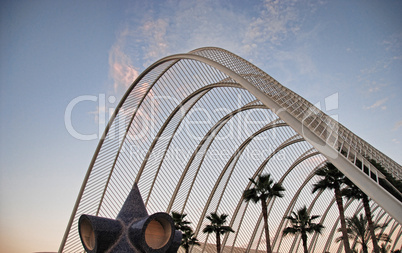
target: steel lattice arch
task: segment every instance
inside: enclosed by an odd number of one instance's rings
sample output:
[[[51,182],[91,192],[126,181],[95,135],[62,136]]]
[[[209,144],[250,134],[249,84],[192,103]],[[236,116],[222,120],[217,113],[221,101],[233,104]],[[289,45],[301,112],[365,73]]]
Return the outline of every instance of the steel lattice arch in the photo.
[[[339,220],[333,192],[327,191],[311,194],[312,184],[318,181],[313,172],[326,161],[330,161],[370,197],[374,221],[389,224],[385,231],[394,239],[389,244],[392,249],[399,249],[402,242],[402,204],[378,183],[386,177],[370,161],[375,160],[397,179],[401,181],[402,167],[332,118],[252,64],[236,55],[219,48],[201,48],[185,54],[179,54],[166,57],[154,63],[137,78],[125,94],[106,128],[90,164],[59,251],[64,252],[83,252],[76,225],[81,214],[87,214],[115,218],[134,183],[137,182],[149,213],[160,211],[167,212],[175,211],[186,213],[202,246],[192,248],[192,252],[208,252],[208,244],[214,244],[216,239],[202,233],[206,215],[215,211],[228,214],[229,225],[236,231],[223,237],[224,252],[262,252],[265,248],[263,225],[260,205],[244,202],[241,193],[250,186],[249,179],[263,173],[270,173],[275,180],[281,182],[286,190],[283,198],[269,200],[268,207],[271,239],[273,252],[298,252],[302,250],[300,236],[282,236],[282,230],[288,225],[283,217],[305,204],[311,214],[321,215],[319,222],[326,226],[323,234],[309,236],[309,252],[343,252],[342,243],[337,243]],[[350,216],[362,212],[362,206],[359,201],[348,201],[344,199],[345,215]]]

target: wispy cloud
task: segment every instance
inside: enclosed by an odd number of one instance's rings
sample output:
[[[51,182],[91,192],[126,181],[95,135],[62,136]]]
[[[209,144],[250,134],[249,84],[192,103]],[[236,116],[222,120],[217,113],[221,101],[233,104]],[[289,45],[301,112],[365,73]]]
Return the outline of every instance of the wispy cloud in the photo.
[[[368,110],[372,109],[381,108],[383,110],[387,109],[388,108],[384,105],[385,103],[388,99],[389,98],[386,98],[379,100],[372,104],[372,105],[364,107],[364,109]]]
[[[274,45],[279,45],[291,34],[293,34],[300,29],[298,19],[299,17],[295,2],[290,1],[266,0],[259,16],[254,19],[250,24],[248,28],[243,42],[247,45],[250,42],[258,43],[269,42]]]
[[[224,4],[223,2],[210,0],[198,1],[187,1],[176,1],[176,8],[171,8],[172,10],[168,18],[169,22],[167,39],[169,48],[171,52],[184,51],[189,51],[199,47],[212,46],[222,47],[229,50],[240,52],[242,39],[248,25],[252,20],[238,9],[234,9],[230,7],[230,3]]]
[[[148,39],[147,43],[144,46],[145,55],[144,56],[144,60],[149,61],[147,60],[153,61],[158,58],[162,56],[166,55],[168,48],[168,43],[166,38],[166,34],[169,24],[167,20],[162,18],[158,18],[160,19],[146,21],[141,28],[142,36]]]
[[[227,8],[221,2],[209,0],[201,1],[186,1],[175,0],[162,3],[160,9],[156,10],[154,5],[149,5],[141,6],[142,10],[136,9],[136,18],[128,17],[123,30],[119,35],[116,42],[111,51],[110,58],[110,63],[114,79],[119,80],[125,79],[132,76],[137,71],[141,71],[155,61],[170,54],[179,53],[184,53],[199,47],[208,46],[215,46],[222,47],[235,52],[241,52],[241,41],[247,26],[251,21],[238,11],[236,12]],[[117,84],[122,82],[114,82],[118,86]]]
[[[364,90],[366,90],[370,93],[379,91],[383,87],[389,85],[386,83],[376,83],[372,80],[378,79],[377,75],[382,75],[391,69],[399,64],[402,57],[401,51],[402,45],[401,41],[402,37],[402,33],[396,33],[398,34],[393,34],[382,41],[378,43],[382,48],[381,55],[374,60],[367,64],[367,66],[361,69],[358,77],[358,81],[363,83],[365,87]],[[387,80],[383,78],[379,80]]]
[[[398,139],[394,138],[393,140],[392,138],[392,142],[396,144],[400,144],[400,141]]]
[[[373,86],[375,87],[370,87],[368,90],[369,94],[370,93],[378,92],[380,89],[380,87],[378,86]]]
[[[125,53],[124,49],[126,38],[129,34],[129,31],[126,29],[120,33],[116,42],[112,47],[109,53],[109,73],[113,81],[113,87],[115,92],[118,92],[120,88],[126,90],[133,82],[137,78],[139,74],[138,70],[134,67],[131,58]]]
[[[381,80],[380,81],[374,80],[366,80],[366,81],[364,84],[364,91],[365,91],[369,94],[376,93],[384,91],[384,87],[385,88],[389,85],[387,84]]]
[[[401,120],[397,122],[396,122],[394,126],[393,130],[397,130],[402,127],[402,120]]]
[[[400,50],[402,46],[401,39],[402,41],[402,33],[395,33],[397,34],[393,34],[387,38],[383,40],[382,45],[384,45],[386,50],[392,52],[400,52]]]
[[[310,13],[315,9],[315,5],[324,4],[320,1],[304,5],[294,1],[267,0],[253,3],[256,7],[246,13],[244,9],[232,6],[231,3],[209,0],[200,1],[182,0],[172,0],[163,3],[157,8],[151,4],[136,7],[144,9],[136,9],[136,18],[128,17],[123,30],[119,35],[110,53],[110,60],[111,75],[114,80],[114,87],[127,87],[138,74],[138,72],[160,58],[170,54],[186,52],[200,47],[209,46],[221,47],[240,55],[263,68],[262,63],[288,71],[289,66],[303,75],[315,73],[316,68],[311,58],[308,43],[303,43],[289,51],[284,51],[282,47],[285,42],[297,40],[307,41],[312,38],[317,31],[308,31],[308,35],[300,31],[306,12]]]

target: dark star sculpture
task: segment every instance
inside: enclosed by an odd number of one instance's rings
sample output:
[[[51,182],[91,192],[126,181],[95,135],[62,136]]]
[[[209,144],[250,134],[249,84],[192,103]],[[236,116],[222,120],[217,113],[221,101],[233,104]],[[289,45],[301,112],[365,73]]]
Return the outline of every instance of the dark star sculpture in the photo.
[[[85,214],[81,215],[78,224],[81,241],[86,251],[90,253],[99,253],[103,252],[114,253],[137,253],[141,252],[150,253],[169,253],[176,252],[180,246],[182,237],[182,233],[175,229],[173,220],[169,214],[163,212],[159,212],[148,216],[147,211],[137,185],[138,184],[134,184],[133,188],[129,194],[116,219],[112,219],[88,215]]]

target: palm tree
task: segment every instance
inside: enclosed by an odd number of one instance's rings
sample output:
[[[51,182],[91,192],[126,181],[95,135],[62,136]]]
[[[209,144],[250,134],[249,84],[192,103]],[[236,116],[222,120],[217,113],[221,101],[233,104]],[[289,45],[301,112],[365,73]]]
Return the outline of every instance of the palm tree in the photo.
[[[366,217],[363,217],[363,214],[360,214],[360,217],[355,214],[354,216],[346,219],[346,222],[348,226],[347,233],[348,238],[354,240],[356,240],[357,243],[362,245],[362,247],[363,253],[368,253],[368,249],[367,244],[370,239],[372,238],[368,235],[370,235],[370,231],[367,228],[368,222]],[[380,234],[375,235],[378,241],[390,241],[389,237],[387,234],[383,233],[378,233]],[[373,226],[375,231],[383,228],[387,226],[387,224],[382,225],[374,224]],[[343,236],[340,237],[335,240],[338,242],[342,240],[343,240]]]
[[[185,249],[186,253],[190,252],[189,251],[190,246],[195,245],[200,245],[197,238],[196,238],[194,233],[192,229],[189,225],[192,223],[184,219],[187,215],[188,214],[181,214],[177,212],[173,211],[172,212],[172,217],[175,225],[175,229],[182,231],[182,237],[181,246]]]
[[[216,212],[212,212],[209,216],[205,217],[212,223],[210,225],[206,225],[204,229],[203,228],[203,233],[209,233],[207,234],[215,233],[216,235],[216,241],[217,253],[220,253],[221,249],[220,240],[220,235],[222,235],[229,232],[234,232],[234,231],[230,226],[226,226],[224,225],[226,222],[226,218],[229,216],[225,214],[218,215]]]
[[[343,235],[343,239],[345,251],[345,253],[351,253],[349,241],[348,241],[343,204],[341,191],[340,189],[345,180],[345,176],[330,162],[326,162],[325,165],[318,169],[315,173],[315,175],[320,176],[321,180],[314,184],[312,192],[314,193],[319,190],[333,189],[335,194],[335,199],[339,210],[341,226],[341,230]]]
[[[188,225],[192,223],[184,219],[188,215],[184,213],[183,214],[173,211],[171,216],[173,220],[175,227],[176,230],[184,231],[185,230],[189,227]]]
[[[353,199],[362,200],[363,205],[368,223],[371,238],[373,246],[373,249],[375,253],[380,253],[380,249],[376,238],[374,228],[374,224],[372,219],[372,215],[369,203],[369,199],[367,195],[358,187],[351,181],[348,179],[345,180],[347,187],[341,190],[342,194],[343,195],[348,199]]]
[[[274,183],[272,179],[270,174],[258,175],[257,181],[251,178],[249,179],[254,186],[253,188],[247,189],[243,192],[243,196],[245,201],[247,202],[251,200],[255,203],[261,202],[263,218],[264,218],[264,228],[266,239],[266,243],[267,253],[272,253],[270,241],[268,225],[267,204],[267,200],[273,197],[283,197],[283,191],[285,190],[280,183]]]
[[[183,235],[182,240],[181,246],[184,248],[186,253],[188,253],[191,246],[196,245],[198,245],[199,247],[200,244],[195,236],[195,235],[191,227],[188,227],[188,229],[184,231]]]
[[[321,216],[315,215],[311,216],[308,214],[306,206],[304,206],[304,207],[297,210],[297,212],[292,212],[291,216],[284,217],[287,219],[291,221],[291,226],[284,229],[283,231],[283,235],[301,233],[302,240],[303,244],[304,253],[308,253],[307,242],[307,233],[311,234],[315,232],[321,234],[322,231],[324,227],[322,224],[313,223],[313,220],[318,218]]]

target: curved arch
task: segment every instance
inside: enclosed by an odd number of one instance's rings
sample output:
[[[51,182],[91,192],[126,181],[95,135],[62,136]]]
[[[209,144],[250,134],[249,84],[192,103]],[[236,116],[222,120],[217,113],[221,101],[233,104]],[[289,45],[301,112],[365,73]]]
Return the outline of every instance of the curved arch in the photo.
[[[214,139],[214,135],[216,136],[219,132],[225,125],[227,123],[237,114],[246,110],[260,108],[267,109],[260,105],[247,105],[243,107],[231,112],[218,121],[208,132],[203,138],[193,153],[186,166],[177,185],[166,212],[170,212],[173,205],[175,199],[182,184],[184,179],[194,160],[199,152],[203,152],[202,158],[198,166],[197,171],[200,169],[203,160],[208,150]],[[188,195],[191,191],[191,186],[188,193]],[[205,145],[205,150],[200,150],[204,147]],[[184,210],[185,205],[184,203],[183,208]],[[196,179],[194,177],[193,181]],[[189,197],[187,196],[186,200]]]
[[[201,48],[185,54],[179,54],[166,57],[152,64],[136,79],[124,95],[114,112],[100,140],[85,176],[59,250],[63,251],[70,234],[71,242],[67,248],[76,250],[79,240],[73,228],[81,212],[112,216],[119,208],[120,203],[127,191],[129,186],[143,178],[152,179],[143,186],[147,189],[147,203],[151,202],[152,194],[157,191],[158,177],[162,176],[160,169],[165,160],[166,153],[151,167],[150,162],[156,149],[160,147],[164,153],[168,150],[185,116],[198,101],[211,90],[217,87],[235,87],[241,89],[258,100],[254,101],[248,100],[242,108],[261,108],[268,109],[283,122],[298,134],[283,142],[280,146],[300,141],[300,136],[336,166],[397,222],[401,224],[402,218],[401,210],[402,204],[380,186],[378,180],[385,177],[366,159],[374,159],[385,167],[387,171],[398,178],[402,175],[402,167],[334,120],[316,108],[309,102],[280,84],[266,73],[245,60],[225,50],[217,48]],[[148,153],[131,162],[124,152],[124,147],[138,143],[127,138],[131,131],[136,132],[135,124],[140,116],[140,111],[149,109],[149,97],[156,93],[164,95],[163,91],[176,92],[180,102],[167,103],[158,117],[157,131],[150,141],[141,145]],[[195,155],[208,150],[215,136],[230,119],[230,115],[221,119],[212,127],[194,150]],[[173,191],[170,201],[165,208],[169,213],[180,193],[181,186],[191,165],[199,172],[202,163],[194,164],[194,157],[190,157]],[[238,158],[245,149],[239,148],[235,151],[232,160],[225,165],[225,171],[235,171]],[[221,199],[225,191],[216,193],[219,183],[215,182],[207,200],[208,206],[215,195]],[[168,142],[158,144],[159,137],[171,132]],[[195,176],[185,197],[186,201],[182,206],[183,211],[189,195],[193,190]],[[263,170],[270,158],[266,158],[257,169],[258,173]],[[257,225],[251,235],[253,242],[260,230]],[[181,105],[186,105],[187,112],[183,115],[178,115]],[[241,207],[238,203],[231,225],[235,221]],[[241,216],[240,228],[246,218],[245,210]],[[180,83],[187,84],[180,92]],[[217,178],[222,182],[223,176],[222,172]],[[251,242],[248,242],[247,251],[251,249]],[[224,184],[227,185],[231,178],[231,174]],[[274,200],[270,204],[270,213],[273,206]],[[227,102],[233,103],[235,99],[231,98]],[[296,200],[287,203],[290,207]],[[318,195],[313,201],[320,201]],[[116,190],[123,184],[125,188]],[[201,219],[196,226],[201,226]],[[236,234],[235,242],[239,239]],[[262,239],[260,235],[258,245]],[[317,240],[315,236],[314,246]],[[226,237],[224,247],[227,241]]]
[[[254,179],[260,174],[261,174],[266,165],[271,158],[277,153],[281,150],[290,145],[299,142],[304,141],[301,137],[300,139],[294,138],[297,136],[293,136],[288,139],[282,144],[268,157],[262,163],[254,174],[252,178],[253,179]],[[254,241],[258,228],[258,226],[256,226],[252,234],[252,236],[247,247],[247,251],[251,250],[252,242]],[[269,207],[269,209],[267,213],[269,217],[269,215],[271,211],[271,209],[276,198],[272,198],[274,199],[269,199],[267,202],[267,207]],[[284,174],[278,182],[282,182],[294,167],[290,167]],[[260,214],[257,224],[260,224],[262,219],[262,214]],[[252,183],[248,181],[248,184],[245,190],[249,189]]]
[[[305,160],[319,153],[315,152],[311,153],[312,149],[310,149],[300,156],[289,168],[280,180],[279,182],[282,182],[286,176],[292,170],[299,164]],[[236,218],[241,205],[243,202],[243,196],[239,201],[237,206],[234,212],[234,214],[230,223],[229,226],[233,226],[234,221]],[[276,153],[287,146],[293,144],[288,142],[286,146],[281,146],[281,148],[274,151],[273,153]],[[239,228],[235,233],[235,238],[233,244],[235,244],[239,232]],[[226,240],[227,242],[228,235],[225,235],[222,245],[226,245]],[[244,217],[244,216],[246,212],[248,203],[246,203],[246,207],[243,212],[242,217]],[[275,237],[272,244],[272,248],[275,248],[274,247],[276,239]],[[241,217],[240,223],[238,227],[240,228],[243,220]],[[232,245],[232,251],[234,246],[235,245]],[[266,164],[265,160],[264,163]],[[261,165],[260,168],[262,167]]]
[[[275,111],[276,114],[297,132],[301,135],[322,154],[340,170],[371,198],[374,199],[396,219],[400,222],[402,222],[402,214],[398,211],[402,209],[402,204],[397,199],[387,192],[383,190],[381,186],[376,182],[365,176],[364,172],[358,169],[355,164],[351,163],[348,159],[349,158],[342,155],[338,155],[340,151],[335,150],[332,146],[328,146],[325,141],[312,130],[304,127],[303,122],[298,119],[287,111],[283,107],[262,91],[238,74],[222,65],[207,58],[198,55],[184,54],[177,54],[179,55],[169,56],[160,61],[165,61],[179,58],[182,59],[191,59],[203,62],[223,72],[232,78],[246,89],[268,107]],[[378,173],[376,169],[363,157],[361,157],[369,167],[370,171],[374,170]],[[319,116],[325,115],[321,112],[318,112]],[[313,128],[315,129],[320,125],[317,125]]]
[[[125,130],[124,135],[120,142],[119,148],[118,149],[105,185],[97,210],[96,215],[98,215],[108,186],[113,172],[122,149],[124,141],[125,141],[129,132],[129,129],[139,109],[149,93],[152,88],[155,84],[171,66],[172,66],[179,60],[174,60],[172,64],[170,65],[160,73],[151,85],[147,88],[139,102],[127,125],[127,129]],[[134,81],[134,82],[127,91],[123,97],[121,101],[115,110],[112,117],[107,126],[104,133],[105,138],[115,118],[119,112],[128,96],[137,85],[141,79],[141,74],[140,77]],[[149,71],[145,71],[143,77],[150,71],[158,66],[158,64],[147,69]],[[99,145],[103,144],[102,139]],[[95,153],[94,157],[99,154]]]
[[[172,119],[182,108],[186,103],[191,101],[192,98],[195,98],[195,101],[193,101],[182,115],[182,116],[172,134],[167,145],[159,164],[157,171],[158,171],[163,162],[167,151],[173,138],[187,114],[191,109],[198,101],[200,99],[205,95],[212,89],[218,87],[234,87],[238,88],[239,86],[234,83],[218,83],[205,86],[188,96],[182,103],[177,106],[169,116],[167,120],[166,120],[153,141],[149,149],[138,173],[135,182],[138,182],[146,165],[148,160],[151,155],[153,150],[162,134]],[[145,204],[147,203],[149,198],[152,191],[152,186],[147,196],[147,200],[145,200]],[[155,176],[154,180],[152,184],[153,185],[158,174],[157,172]]]
[[[318,193],[312,202],[307,210],[308,210],[308,211],[309,216],[315,204],[319,197],[320,193]],[[298,245],[297,246],[296,251],[297,253],[298,249],[300,246],[301,235],[299,234],[294,240],[294,244]],[[310,241],[310,243],[308,247],[309,248],[313,247],[312,246],[312,241]],[[316,235],[319,233],[315,232],[314,231],[314,235]],[[311,250],[308,250],[308,252],[311,252]]]
[[[298,189],[296,193],[289,204],[284,216],[285,217],[289,216],[292,211],[301,192],[304,188],[307,183],[314,177],[314,171],[316,170],[313,170],[310,174],[304,181],[300,187]],[[277,229],[277,233],[274,239],[275,241],[273,244],[273,247],[276,246],[276,241],[278,239],[278,235],[282,230],[281,228],[285,227],[288,222],[287,220],[283,219],[282,218],[278,231]],[[295,240],[294,238],[291,248],[292,249],[293,249],[295,244],[296,244],[296,240],[298,237],[299,236],[295,236]],[[278,244],[277,250],[280,250],[280,248],[283,237],[281,237]],[[317,194],[318,195],[322,194],[321,193],[321,192]]]
[[[253,134],[242,143],[238,148],[232,155],[222,171],[210,194],[206,204],[201,215],[202,220],[208,210],[212,200],[215,195],[217,189],[223,177],[226,173],[230,165],[231,168],[231,174],[235,168],[235,165],[240,158],[242,154],[247,147],[254,138],[263,133],[274,128],[288,126],[282,122],[278,122],[278,120],[275,120],[262,128]],[[215,213],[219,207],[221,201],[227,185],[231,177],[228,177],[219,198],[218,204],[215,207]],[[224,237],[222,244],[222,250],[226,246],[226,242],[228,237],[228,233]],[[281,150],[277,148],[271,155],[272,156]],[[234,216],[231,218],[230,225],[234,222],[235,217]],[[196,236],[199,231],[201,223],[196,229]],[[287,142],[285,147],[296,142]],[[241,204],[242,198],[238,204],[239,205]]]
[[[230,164],[235,158],[239,154],[241,154],[244,150],[244,149],[253,139],[254,138],[265,131],[278,127],[288,126],[284,123],[273,123],[273,121],[271,125],[271,123],[265,126],[255,133],[242,143],[239,147],[231,157],[227,163],[227,164],[220,174],[220,175],[210,194],[207,202],[202,213],[201,218],[205,217],[207,211],[209,206],[218,186]],[[197,235],[199,231],[200,227],[200,222],[195,231],[195,235]]]
[[[284,175],[280,180],[279,182],[282,182],[286,176],[292,170],[298,165],[305,160],[319,154],[318,152],[314,152],[314,151],[315,150],[311,149],[307,151],[300,157],[300,158],[293,163]],[[310,174],[305,180],[299,188],[299,189],[290,202],[288,206],[288,208],[285,212],[284,217],[289,215],[297,199],[296,195],[297,196],[298,196],[301,190],[313,176],[313,174]],[[276,241],[280,235],[281,228],[283,227],[284,219],[282,219],[277,231],[277,232],[272,242],[272,245],[273,249],[276,245]],[[311,170],[315,172],[315,169]]]

